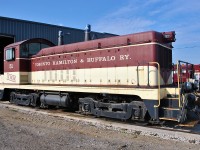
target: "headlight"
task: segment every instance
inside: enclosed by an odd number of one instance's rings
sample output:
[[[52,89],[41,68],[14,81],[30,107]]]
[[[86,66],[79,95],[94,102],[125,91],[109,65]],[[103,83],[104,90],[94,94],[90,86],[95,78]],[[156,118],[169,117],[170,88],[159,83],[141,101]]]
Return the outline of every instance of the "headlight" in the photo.
[[[184,91],[186,92],[190,92],[192,89],[192,84],[189,82],[185,82],[184,85]]]

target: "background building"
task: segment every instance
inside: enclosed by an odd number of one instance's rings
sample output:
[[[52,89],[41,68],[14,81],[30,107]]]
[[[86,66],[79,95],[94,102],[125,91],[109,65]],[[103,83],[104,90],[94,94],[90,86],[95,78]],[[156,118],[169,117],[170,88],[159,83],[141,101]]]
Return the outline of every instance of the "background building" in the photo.
[[[17,19],[10,18],[4,17],[0,17],[0,54],[1,52],[5,46],[11,43],[20,41],[32,38],[43,38],[48,40],[52,42],[56,45],[58,44],[58,32],[62,30],[63,36],[63,40],[64,44],[66,44],[84,41],[85,35],[85,30],[77,29],[68,27],[53,25],[42,23]],[[107,37],[114,36],[114,34],[105,33],[91,32],[91,38],[94,39],[103,38]]]
[[[113,34],[105,33],[91,32],[90,29],[90,25],[86,26],[86,30],[84,30],[72,28],[61,26],[53,25],[42,23],[10,18],[4,17],[0,17],[0,63],[3,63],[4,59],[4,47],[12,43],[29,39],[34,38],[42,38],[46,39],[50,41],[56,45],[59,43],[60,44],[66,44],[84,41],[86,39],[96,39],[108,37],[112,36],[116,36]],[[0,71],[4,68],[0,67]]]

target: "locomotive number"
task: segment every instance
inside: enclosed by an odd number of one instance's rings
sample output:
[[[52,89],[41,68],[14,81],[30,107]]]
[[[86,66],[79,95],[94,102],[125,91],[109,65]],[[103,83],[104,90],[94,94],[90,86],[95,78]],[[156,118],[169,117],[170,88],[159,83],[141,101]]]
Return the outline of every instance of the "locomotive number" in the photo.
[[[13,67],[14,69],[13,64],[9,64],[9,69],[13,69]]]

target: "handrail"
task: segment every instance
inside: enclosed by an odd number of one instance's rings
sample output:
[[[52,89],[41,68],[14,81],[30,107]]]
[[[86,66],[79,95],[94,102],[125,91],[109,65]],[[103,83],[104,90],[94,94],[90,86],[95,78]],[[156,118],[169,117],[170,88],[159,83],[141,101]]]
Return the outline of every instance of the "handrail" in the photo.
[[[148,69],[147,67],[148,71],[147,69],[148,74],[147,72],[147,76],[148,80],[147,78],[148,81],[147,86],[150,86],[149,79],[149,62],[148,65]]]
[[[149,64],[157,64],[158,68],[158,105],[154,105],[154,107],[159,107],[160,105],[160,64],[157,62],[149,62]]]
[[[137,65],[137,85],[139,88],[139,65]]]
[[[178,90],[180,89],[180,85],[179,81],[180,81],[179,75],[181,74],[179,74],[180,72],[179,68],[180,69],[179,67],[179,63],[181,62],[177,61],[177,71],[178,85]],[[181,107],[180,104],[181,106],[180,97],[180,91],[179,90],[178,100],[179,109]]]
[[[181,94],[182,94],[180,90],[180,82],[182,85],[183,82],[181,70],[181,64],[179,63],[185,63],[186,65],[186,79],[189,78],[188,75],[188,66],[189,64],[192,65],[192,71],[193,69],[193,64],[183,61],[179,60],[177,62],[177,72],[178,86],[179,93],[178,97],[178,101],[179,109],[183,103],[183,101],[181,104]]]

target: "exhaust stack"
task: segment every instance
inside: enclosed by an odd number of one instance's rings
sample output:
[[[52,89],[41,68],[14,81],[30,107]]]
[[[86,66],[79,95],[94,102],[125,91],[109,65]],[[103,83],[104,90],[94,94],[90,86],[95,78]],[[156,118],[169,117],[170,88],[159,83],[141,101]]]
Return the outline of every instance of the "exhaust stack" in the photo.
[[[91,40],[91,25],[87,24],[85,28],[85,41],[87,41]]]
[[[59,31],[58,34],[58,45],[63,45],[64,44],[63,35],[62,31]]]

